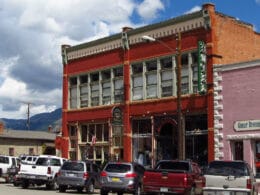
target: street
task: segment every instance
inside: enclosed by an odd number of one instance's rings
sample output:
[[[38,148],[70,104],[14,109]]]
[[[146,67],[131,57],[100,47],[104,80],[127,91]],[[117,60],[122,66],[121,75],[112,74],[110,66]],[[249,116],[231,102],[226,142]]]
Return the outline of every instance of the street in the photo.
[[[67,193],[59,193],[59,191],[51,190],[46,190],[45,186],[35,187],[30,186],[28,189],[23,189],[20,187],[16,187],[12,185],[14,184],[1,182],[0,185],[0,195],[36,195],[34,194],[41,195],[46,195],[63,194],[75,195],[81,194],[76,192],[78,191],[73,190],[69,190],[65,192]],[[99,190],[96,190],[96,193],[93,194],[99,194]]]
[[[27,189],[23,189],[20,187],[16,187],[12,185],[14,184],[9,183],[5,183],[4,180],[0,179],[0,195],[36,195],[34,194],[41,195],[55,195],[62,194],[67,195],[65,194],[72,195],[78,195],[82,193],[79,193],[75,190],[68,190],[64,193],[60,193],[59,191],[51,190],[46,190],[45,186],[39,186],[41,187],[36,186],[36,187],[31,186]],[[94,195],[96,195],[100,194],[99,191],[100,190],[95,190],[95,191]],[[115,193],[111,193],[108,195],[112,195]],[[86,194],[85,192],[84,194]]]

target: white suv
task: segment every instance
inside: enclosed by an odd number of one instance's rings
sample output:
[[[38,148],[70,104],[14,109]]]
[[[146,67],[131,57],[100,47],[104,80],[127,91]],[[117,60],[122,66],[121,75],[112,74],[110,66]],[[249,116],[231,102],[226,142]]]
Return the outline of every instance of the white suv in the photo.
[[[8,175],[7,170],[12,167],[18,167],[18,158],[13,156],[0,155],[0,177],[5,178],[7,183],[8,181]]]
[[[221,194],[228,195],[234,194],[245,195],[253,195],[255,190],[254,189],[255,179],[253,175],[252,170],[247,162],[241,161],[211,161],[204,175],[205,181],[205,186],[203,189],[203,195]]]

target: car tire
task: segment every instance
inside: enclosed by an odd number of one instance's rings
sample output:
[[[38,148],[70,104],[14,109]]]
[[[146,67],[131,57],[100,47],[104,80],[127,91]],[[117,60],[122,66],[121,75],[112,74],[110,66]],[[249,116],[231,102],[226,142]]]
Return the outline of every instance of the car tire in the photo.
[[[83,187],[78,187],[77,190],[78,193],[82,193],[83,191]]]
[[[27,189],[29,186],[29,182],[25,180],[21,182],[23,183],[21,185],[23,189]]]
[[[60,192],[66,192],[67,187],[63,185],[61,185],[58,187],[59,191]]]
[[[108,195],[108,192],[106,191],[101,189],[100,192],[101,195]]]

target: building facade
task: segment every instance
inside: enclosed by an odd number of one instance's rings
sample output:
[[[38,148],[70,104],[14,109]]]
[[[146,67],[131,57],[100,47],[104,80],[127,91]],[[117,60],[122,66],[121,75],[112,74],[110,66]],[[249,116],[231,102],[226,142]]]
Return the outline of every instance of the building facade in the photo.
[[[47,132],[37,131],[12,130],[7,130],[2,129],[1,131],[0,129],[0,154],[4,155],[17,156],[26,154],[27,155],[34,155],[47,154],[54,155],[56,154],[55,143],[56,134]]]
[[[62,45],[63,69],[63,115],[62,136],[58,142],[58,147],[63,157],[74,159],[91,159],[101,163],[108,159],[122,159],[126,161],[138,161],[148,166],[153,166],[157,160],[163,159],[188,158],[197,160],[202,164],[215,159],[214,132],[214,103],[213,64],[226,64],[255,59],[260,56],[260,35],[253,31],[252,25],[239,21],[232,17],[216,12],[214,4],[205,4],[200,11],[174,18],[169,20],[135,29],[123,28],[122,33],[74,46]],[[147,36],[153,41],[148,43],[143,40]]]
[[[260,97],[260,83],[259,79],[260,75],[260,60],[224,65],[215,65],[214,68],[215,79],[214,84],[215,93],[214,100],[215,126],[214,130],[215,138],[215,152],[216,150],[215,159],[236,160],[243,160],[247,161],[258,175],[260,174],[260,107],[258,106]]]

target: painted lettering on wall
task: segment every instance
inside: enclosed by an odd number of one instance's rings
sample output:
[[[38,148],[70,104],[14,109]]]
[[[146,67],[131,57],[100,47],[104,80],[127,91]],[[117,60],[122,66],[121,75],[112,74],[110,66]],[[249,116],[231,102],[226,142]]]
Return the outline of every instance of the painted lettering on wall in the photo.
[[[256,130],[260,130],[260,120],[246,120],[244,121],[235,121],[234,125],[234,129],[237,131],[243,131]]]

